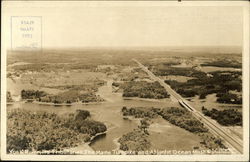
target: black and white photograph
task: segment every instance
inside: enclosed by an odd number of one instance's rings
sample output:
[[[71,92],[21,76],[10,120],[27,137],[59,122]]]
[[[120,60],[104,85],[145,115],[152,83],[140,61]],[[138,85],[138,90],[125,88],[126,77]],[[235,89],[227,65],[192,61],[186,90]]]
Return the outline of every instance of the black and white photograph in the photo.
[[[113,160],[140,160],[144,161],[161,160],[224,160],[245,161],[249,160],[249,24],[249,2],[245,1],[208,2],[186,1],[60,1],[4,1],[2,5],[1,50],[1,159],[6,160]]]

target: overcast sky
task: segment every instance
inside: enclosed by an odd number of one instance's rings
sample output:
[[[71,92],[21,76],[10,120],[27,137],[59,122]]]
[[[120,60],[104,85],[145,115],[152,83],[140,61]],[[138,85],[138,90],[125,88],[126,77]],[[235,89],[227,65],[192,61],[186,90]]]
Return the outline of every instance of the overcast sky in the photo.
[[[87,6],[86,3],[74,3],[70,5],[59,2],[54,4],[50,3],[50,6],[43,4],[29,3],[26,5],[7,7],[5,11],[7,16],[42,16],[43,47],[68,47],[109,46],[183,46],[181,45],[190,46],[242,46],[242,11],[241,7],[205,7],[200,6],[194,7],[182,6],[176,7],[170,6],[155,6],[131,5],[127,6],[101,5],[99,7],[95,5]]]

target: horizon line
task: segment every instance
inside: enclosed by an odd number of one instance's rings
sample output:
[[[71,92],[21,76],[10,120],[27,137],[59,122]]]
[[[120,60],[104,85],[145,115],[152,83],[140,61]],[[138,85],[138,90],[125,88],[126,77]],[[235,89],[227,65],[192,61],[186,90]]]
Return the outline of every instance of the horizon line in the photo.
[[[200,45],[202,46],[194,45],[183,45],[181,46],[91,46],[73,47],[54,47],[36,48],[26,48],[28,47],[21,49],[14,49],[8,48],[7,51],[26,51],[51,50],[69,49],[104,49],[135,49],[144,48],[148,49],[152,48],[156,49],[165,48],[165,49],[170,48],[180,48],[178,49],[185,48],[241,48],[244,46],[240,45],[216,45]]]

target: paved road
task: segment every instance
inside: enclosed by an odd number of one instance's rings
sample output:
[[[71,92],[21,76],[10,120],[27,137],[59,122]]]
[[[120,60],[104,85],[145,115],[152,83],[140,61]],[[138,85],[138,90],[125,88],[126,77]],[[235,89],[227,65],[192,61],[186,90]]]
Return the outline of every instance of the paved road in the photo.
[[[243,153],[243,143],[241,139],[235,136],[231,135],[223,128],[217,123],[208,118],[191,106],[189,102],[176,92],[167,84],[161,79],[153,74],[150,70],[135,59],[133,59],[139,66],[143,70],[154,80],[159,82],[166,90],[167,92],[179,101],[179,103],[189,111],[192,112],[193,116],[202,122],[208,127],[210,131],[221,138],[230,146],[240,153]]]

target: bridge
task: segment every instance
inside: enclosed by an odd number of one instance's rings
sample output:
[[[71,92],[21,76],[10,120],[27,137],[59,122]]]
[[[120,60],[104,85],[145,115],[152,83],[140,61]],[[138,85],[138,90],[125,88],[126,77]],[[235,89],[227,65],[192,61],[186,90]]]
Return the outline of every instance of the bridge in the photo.
[[[137,63],[141,69],[147,73],[150,77],[152,80],[157,81],[166,89],[166,91],[178,101],[182,107],[186,108],[187,110],[191,112],[194,117],[202,122],[210,131],[212,133],[215,135],[219,136],[221,138],[225,141],[227,145],[234,149],[237,153],[243,153],[243,144],[242,140],[237,137],[238,136],[229,135],[227,131],[220,125],[207,117],[190,105],[187,100],[186,100],[180,95],[175,91],[166,83],[161,79],[153,74],[148,68],[135,59],[132,60]]]

